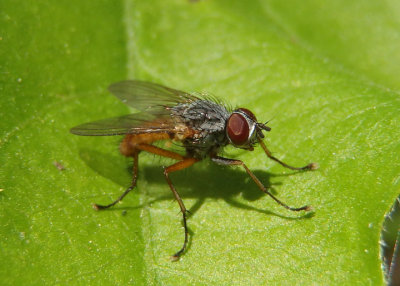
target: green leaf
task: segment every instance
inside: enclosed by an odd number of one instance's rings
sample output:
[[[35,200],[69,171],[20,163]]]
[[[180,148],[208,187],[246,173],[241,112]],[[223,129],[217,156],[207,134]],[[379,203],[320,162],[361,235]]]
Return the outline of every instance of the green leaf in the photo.
[[[160,1],[128,1],[122,2],[44,1],[26,2],[2,1],[0,9],[1,78],[0,83],[0,274],[3,284],[144,284],[189,285],[196,284],[229,285],[234,284],[257,285],[263,284],[378,285],[383,283],[379,257],[379,235],[383,216],[399,193],[400,163],[399,84],[398,23],[400,8],[394,1],[349,4],[343,1],[322,5],[315,1]],[[96,212],[91,207],[92,203],[107,203],[118,197],[130,182],[129,167],[132,163],[118,154],[119,137],[77,137],[68,133],[69,128],[80,123],[128,113],[128,108],[107,93],[109,83],[128,78],[149,80],[187,91],[208,91],[234,106],[242,106],[252,110],[260,121],[270,120],[266,143],[278,158],[296,166],[318,161],[320,169],[314,172],[292,173],[268,159],[260,147],[249,153],[227,148],[224,155],[243,160],[265,185],[271,185],[276,196],[291,206],[313,205],[315,213],[312,217],[287,211],[262,194],[242,169],[215,166],[206,160],[185,171],[170,176],[192,215],[188,221],[191,232],[189,249],[179,262],[171,263],[168,258],[182,246],[183,232],[179,209],[163,177],[161,167],[173,162],[145,154],[141,155],[138,188],[110,211]],[[56,162],[66,169],[58,170]]]

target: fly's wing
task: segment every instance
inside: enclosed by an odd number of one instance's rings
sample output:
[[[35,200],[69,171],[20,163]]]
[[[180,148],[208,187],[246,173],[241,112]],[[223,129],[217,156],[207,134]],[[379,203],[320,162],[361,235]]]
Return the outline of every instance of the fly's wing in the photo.
[[[198,100],[199,98],[188,93],[152,83],[141,81],[134,80],[130,81],[124,81],[113,84],[109,87],[110,92],[126,104],[143,112],[132,114],[83,124],[75,127],[70,130],[72,134],[91,136],[101,136],[131,134],[169,132],[174,130],[176,118],[172,117],[170,108],[180,104],[192,102]]]
[[[153,83],[135,80],[131,80],[129,81],[123,81],[110,85],[109,91],[127,105],[143,112],[152,113],[159,113],[163,111],[168,107],[172,107],[180,103],[189,103],[198,100],[199,98],[188,93],[157,84]]]
[[[172,117],[164,115],[166,114],[157,115],[146,113],[137,113],[97,121],[86,123],[72,128],[70,132],[77,135],[90,136],[105,136],[118,135],[131,134],[150,133],[173,132],[175,127],[175,123]]]

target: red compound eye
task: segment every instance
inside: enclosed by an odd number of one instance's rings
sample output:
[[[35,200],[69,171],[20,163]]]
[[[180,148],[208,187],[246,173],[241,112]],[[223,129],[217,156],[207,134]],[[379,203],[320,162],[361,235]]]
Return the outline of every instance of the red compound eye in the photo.
[[[227,134],[232,143],[239,146],[243,145],[248,142],[249,132],[249,126],[246,119],[245,119],[243,115],[237,113],[233,113],[228,120],[227,125]]]
[[[249,110],[245,108],[240,108],[237,110],[239,110],[246,114],[255,122],[257,122],[257,120],[254,114]]]

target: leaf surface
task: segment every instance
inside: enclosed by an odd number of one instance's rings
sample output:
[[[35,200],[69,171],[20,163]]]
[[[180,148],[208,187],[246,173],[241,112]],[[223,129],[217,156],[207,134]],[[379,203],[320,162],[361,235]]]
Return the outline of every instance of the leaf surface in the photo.
[[[22,3],[14,5],[12,0],[1,3],[1,40],[0,155],[0,274],[5,284],[125,284],[205,285],[259,284],[378,285],[383,283],[379,257],[379,234],[384,215],[399,194],[400,162],[399,98],[397,77],[399,66],[397,48],[400,42],[395,35],[400,8],[393,1],[360,3],[356,7],[331,3],[322,7],[315,1],[294,2],[262,1],[99,1],[92,3],[73,1]],[[249,153],[226,148],[224,156],[243,160],[265,185],[271,186],[275,195],[291,206],[313,205],[315,213],[311,216],[288,212],[260,192],[241,168],[221,168],[205,161],[170,177],[192,214],[188,222],[191,232],[190,248],[178,263],[171,263],[168,257],[180,248],[183,238],[180,213],[162,174],[162,167],[173,162],[145,154],[141,156],[138,189],[112,210],[95,213],[90,203],[108,203],[117,197],[130,182],[129,160],[120,156],[117,148],[120,137],[77,137],[68,133],[69,128],[85,122],[129,113],[128,109],[105,90],[109,84],[124,79],[148,80],[186,91],[207,91],[233,105],[251,109],[260,121],[270,120],[266,143],[276,156],[289,164],[300,166],[317,161],[321,168],[314,172],[293,173],[270,161],[259,147]],[[350,17],[351,9],[361,11],[362,22]],[[65,170],[59,170],[53,163],[63,164]]]

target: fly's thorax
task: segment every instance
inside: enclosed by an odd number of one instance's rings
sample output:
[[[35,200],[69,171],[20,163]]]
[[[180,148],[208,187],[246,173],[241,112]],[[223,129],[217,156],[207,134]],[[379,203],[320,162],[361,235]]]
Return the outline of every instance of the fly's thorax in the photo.
[[[172,109],[173,115],[178,120],[180,124],[184,124],[193,133],[189,136],[185,137],[183,144],[188,153],[199,159],[206,157],[210,153],[229,143],[227,140],[225,133],[225,123],[229,116],[227,109],[224,106],[209,100],[199,100],[192,102],[178,105]]]
[[[228,144],[225,136],[207,136],[199,140],[194,140],[190,138],[183,141],[184,146],[188,155],[195,158],[199,159],[203,159],[211,154],[218,154],[221,149]]]
[[[229,116],[228,112],[224,106],[208,100],[198,100],[196,101],[177,105],[171,109],[173,116],[179,118],[181,123],[185,124],[189,128],[196,130],[200,137],[204,137],[208,134],[217,133],[221,132],[225,130],[225,122]]]

